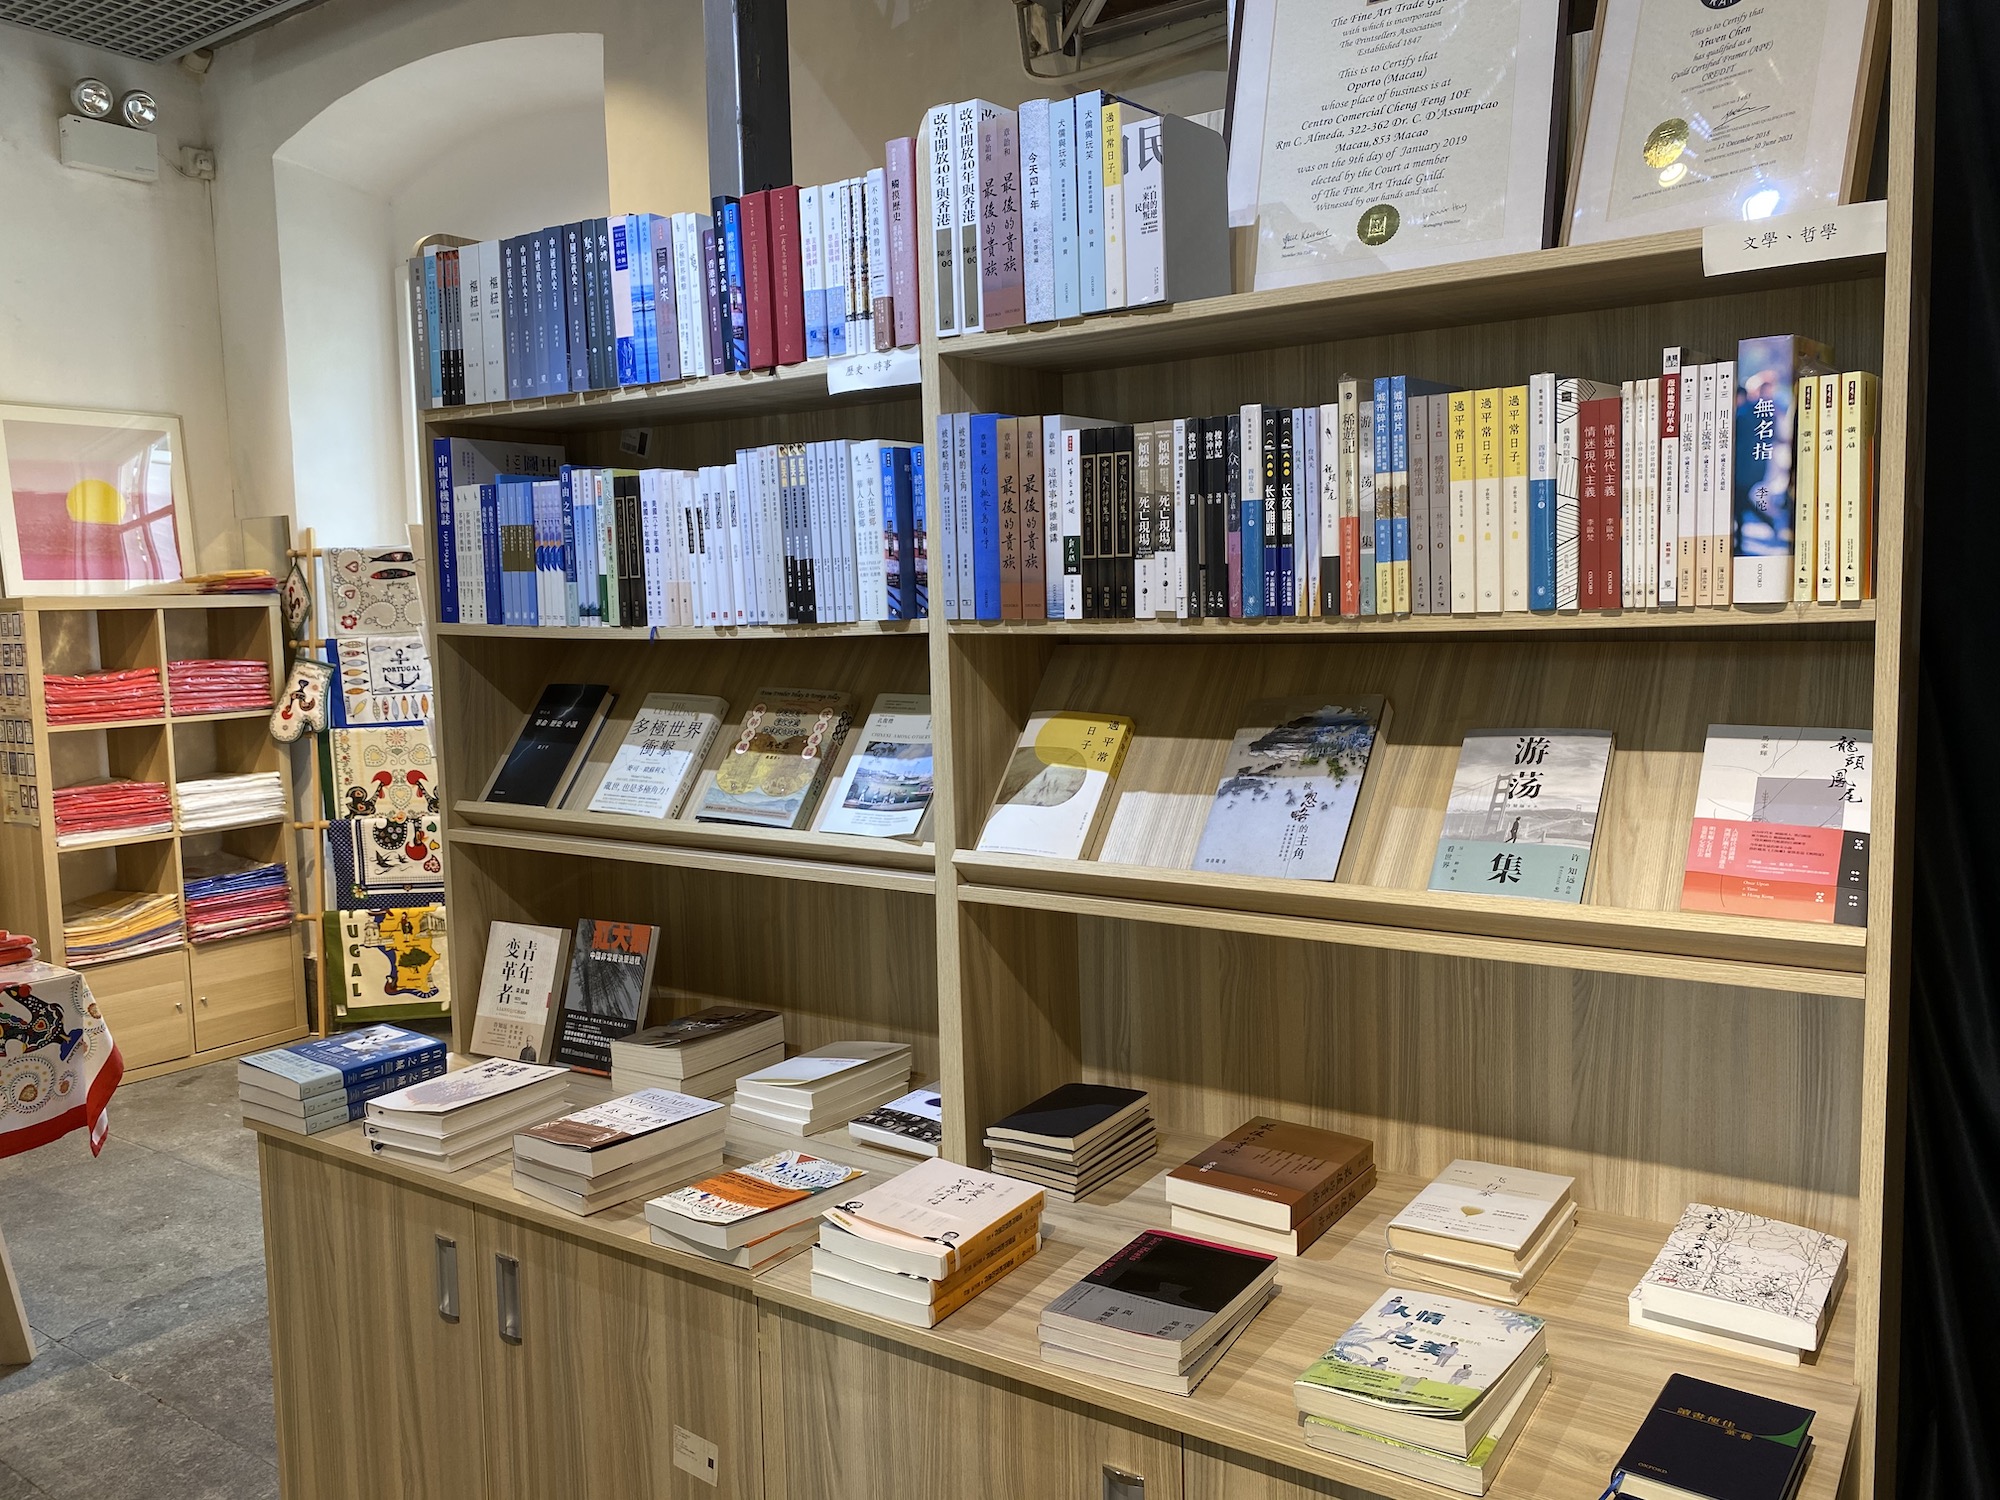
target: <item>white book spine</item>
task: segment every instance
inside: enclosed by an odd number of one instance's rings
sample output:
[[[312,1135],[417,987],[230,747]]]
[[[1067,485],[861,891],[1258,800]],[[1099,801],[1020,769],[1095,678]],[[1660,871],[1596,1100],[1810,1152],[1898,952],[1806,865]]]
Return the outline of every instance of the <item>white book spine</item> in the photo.
[[[1676,565],[1676,606],[1682,608],[1692,607],[1696,601],[1694,570],[1699,448],[1700,366],[1684,366],[1677,377],[1680,383],[1680,433],[1677,460],[1679,470]]]
[[[872,348],[872,326],[866,269],[867,222],[864,179],[856,177],[846,180],[843,225],[845,240],[845,269],[849,315],[847,345],[849,354],[866,352]]]
[[[871,348],[878,351],[890,349],[894,344],[893,318],[890,314],[890,276],[886,211],[886,167],[876,167],[869,170],[864,181],[865,222],[866,230],[864,245],[866,258],[868,311],[872,334]]]
[[[1190,539],[1186,522],[1186,489],[1187,419],[1173,419],[1169,461],[1173,467],[1165,488],[1169,498],[1173,544],[1168,560],[1170,569],[1168,584],[1175,617],[1184,620],[1189,616],[1188,580]]]
[[[1125,171],[1122,183],[1125,306],[1138,306],[1166,301],[1165,235],[1163,209],[1165,187],[1160,120],[1154,117],[1126,123],[1122,128],[1122,148]]]
[[[1635,416],[1635,382],[1628,380],[1621,383],[1620,455],[1620,491],[1618,499],[1620,510],[1620,607],[1629,610],[1634,608],[1634,561],[1637,526],[1636,473],[1634,462]],[[1643,599],[1643,585],[1639,593]]]
[[[928,257],[933,291],[933,318],[935,331],[941,336],[954,336],[960,332],[956,246],[955,167],[951,105],[939,105],[927,112],[924,129],[930,155],[930,233],[922,252]]]
[[[961,618],[974,618],[976,602],[973,571],[973,525],[971,497],[970,413],[954,414],[955,479],[958,497],[955,559],[957,568]]]
[[[1525,463],[1518,474],[1511,469],[1517,442],[1523,459],[1528,458],[1529,431],[1526,392],[1517,400],[1512,387],[1501,391],[1500,409],[1502,425],[1503,609],[1511,613],[1525,613],[1530,609],[1529,542],[1530,512],[1528,470]]]
[[[1463,420],[1454,419],[1452,442],[1456,445],[1462,442],[1469,452],[1463,461],[1455,455],[1452,463],[1451,504],[1452,555],[1451,560],[1453,613],[1470,615],[1479,611],[1476,481],[1474,476],[1477,410],[1476,393],[1469,392],[1448,399],[1465,405]]]
[[[848,288],[845,271],[845,195],[843,183],[830,183],[821,187],[821,275],[830,355],[839,356],[847,353]]]
[[[1661,378],[1653,377],[1644,382],[1646,397],[1646,417],[1643,435],[1645,480],[1644,507],[1645,533],[1646,608],[1660,608],[1662,578],[1660,567],[1661,508],[1662,504],[1660,431],[1661,425]]]
[[[1080,433],[1072,428],[1062,432],[1062,454],[1061,545],[1055,556],[1067,558],[1073,548],[1081,546],[1081,470]],[[1063,594],[1062,619],[1081,620],[1083,600],[1081,574],[1070,574],[1065,567],[1062,580]]]
[[[725,467],[724,493],[730,542],[731,590],[729,621],[739,627],[748,621],[747,527],[742,520],[739,465],[732,463]]]
[[[929,561],[941,601],[942,619],[960,619],[957,578],[954,562],[956,492],[952,416],[941,412],[936,421],[935,441],[927,471],[931,477],[930,513],[929,520],[934,541]]]
[[[477,244],[460,247],[457,258],[458,280],[457,291],[458,313],[465,405],[484,404],[484,347],[481,335],[481,305],[478,293]]]
[[[683,627],[694,628],[704,623],[704,613],[701,606],[701,585],[698,516],[703,479],[701,470],[685,473],[678,490],[679,528],[677,539],[682,553],[680,569],[681,584],[680,623]]]
[[[957,218],[955,244],[960,332],[983,332],[979,244],[978,123],[982,100],[967,100],[955,106],[953,117],[953,148],[956,176],[954,194]]]
[[[759,501],[763,514],[763,534],[765,539],[764,570],[762,586],[764,619],[767,624],[786,624],[785,569],[782,495],[781,491],[783,455],[778,445],[766,445],[758,450]]]
[[[1678,349],[1664,363],[1660,384],[1661,415],[1658,451],[1659,492],[1658,600],[1662,608],[1677,607],[1679,601],[1678,584],[1678,550],[1680,503],[1680,439],[1667,434],[1669,402],[1679,411],[1680,378]]]
[[[1732,544],[1735,408],[1734,397],[1738,374],[1736,361],[1720,362],[1717,378],[1716,486],[1712,556],[1714,568],[1713,592],[1716,605],[1726,607],[1732,603]]]

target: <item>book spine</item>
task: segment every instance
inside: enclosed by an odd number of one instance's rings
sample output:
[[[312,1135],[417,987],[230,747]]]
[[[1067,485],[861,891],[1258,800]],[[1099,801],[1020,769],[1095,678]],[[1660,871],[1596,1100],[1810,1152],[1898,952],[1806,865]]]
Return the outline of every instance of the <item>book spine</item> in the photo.
[[[425,333],[425,345],[428,352],[428,406],[434,408],[445,405],[444,364],[445,359],[440,322],[440,290],[438,264],[438,252],[435,247],[426,247],[421,255]]]
[[[1450,573],[1452,614],[1469,615],[1479,611],[1476,488],[1476,391],[1453,392],[1449,397],[1450,530],[1451,538]]]
[[[1024,310],[1020,237],[1021,224],[1017,161],[1016,117],[1013,111],[995,109],[984,112],[979,129],[981,292],[985,331],[997,331],[1022,325]]]
[[[1153,618],[1156,607],[1155,561],[1158,551],[1155,536],[1155,424],[1145,423],[1134,426],[1132,473],[1133,503],[1133,615],[1139,619]]]
[[[656,363],[655,377],[661,382],[679,382],[683,377],[681,310],[672,221],[662,215],[651,218],[654,329],[652,347]]]
[[[718,233],[712,224],[699,229],[700,262],[705,318],[706,367],[711,375],[725,373],[728,369],[728,343],[725,332],[724,285],[722,275]]]
[[[606,355],[607,341],[605,313],[608,308],[602,285],[608,262],[599,253],[596,220],[585,220],[577,224],[583,295],[577,308],[583,315],[583,349],[588,389],[604,389],[611,384],[610,365]]]
[[[1190,513],[1190,420],[1174,419],[1169,423],[1167,493],[1173,532],[1170,584],[1170,600],[1174,617],[1183,620],[1198,616],[1199,605],[1195,579],[1197,568],[1195,547],[1197,531]]]
[[[912,544],[905,570],[914,591],[914,604],[906,618],[929,618],[929,517],[926,472],[925,449],[920,443],[908,448],[908,462]]]
[[[1275,613],[1285,618],[1297,615],[1295,556],[1297,550],[1295,512],[1299,490],[1295,471],[1297,456],[1294,444],[1294,415],[1289,409],[1279,409],[1276,420],[1277,453],[1276,476],[1276,517],[1278,538],[1276,576],[1279,597]]]
[[[689,212],[674,215],[677,288],[683,334],[683,378],[699,378],[709,374],[708,302],[704,269],[708,259],[703,249],[700,217]]]
[[[771,249],[768,192],[745,193],[738,206],[743,264],[748,369],[769,370],[776,366],[776,334],[772,303]]]
[[[486,624],[484,604],[484,536],[479,504],[480,487],[476,484],[467,484],[454,487],[454,510],[458,621],[467,624]]]
[[[1429,460],[1430,464],[1430,557],[1432,612],[1436,614],[1452,614],[1451,445],[1451,395],[1440,391],[1432,396],[1430,412]]]
[[[729,353],[729,370],[744,371],[753,368],[750,362],[748,319],[748,294],[741,209],[739,200],[727,198],[721,200],[721,236],[722,266],[726,274]]]
[[[1340,465],[1340,409],[1337,401],[1318,406],[1315,415],[1320,431],[1320,572],[1317,584],[1319,595],[1319,613],[1325,618],[1338,618],[1343,612]]]
[[[880,561],[882,572],[882,592],[880,598],[864,598],[864,617],[885,620],[909,618],[907,606],[912,594],[905,568],[909,550],[907,526],[900,511],[897,448],[893,443],[876,443],[871,455],[875,465],[871,489],[877,508],[874,527],[866,527],[857,513],[857,543],[872,546]],[[901,470],[907,479],[907,461]],[[859,455],[866,445],[856,450]]]
[[[958,292],[956,243],[957,223],[954,187],[953,106],[940,105],[930,110],[925,119],[925,134],[929,149],[929,251],[933,289],[933,327],[940,337],[954,336],[961,331]],[[957,618],[948,611],[947,618]]]
[[[1503,610],[1512,613],[1527,612],[1530,606],[1529,495],[1527,461],[1527,387],[1511,386],[1501,389],[1501,486],[1503,537]]]
[[[1135,432],[1131,426],[1120,427],[1111,455],[1111,472],[1114,548],[1117,561],[1114,579],[1113,616],[1119,619],[1131,619],[1137,616],[1135,484],[1134,465]]]
[[[547,276],[545,285],[546,307],[547,359],[544,394],[567,394],[570,390],[569,327],[563,256],[563,225],[549,226],[541,232]]]
[[[776,362],[781,365],[797,365],[806,359],[800,193],[796,185],[771,189],[767,198],[770,223],[770,286]]]
[[[1126,306],[1138,306],[1164,302],[1167,295],[1164,159],[1161,120],[1154,116],[1124,123],[1121,150],[1125,167],[1123,189]]]
[[[483,606],[483,624],[506,624],[503,600],[501,531],[497,485],[484,484],[479,487],[479,524]]]
[[[979,145],[981,101],[969,100],[955,106],[953,149],[954,156],[955,250],[960,332],[979,332],[985,328],[980,269],[981,200],[980,196]]]
[[[1023,249],[1024,319],[1029,324],[1047,323],[1055,317],[1054,232],[1051,169],[1050,124],[1051,104],[1047,99],[1025,100],[1019,110],[1019,170]]]
[[[1387,569],[1391,555],[1387,529],[1390,506],[1386,471],[1389,455],[1384,418],[1387,401],[1374,399],[1374,392],[1384,383],[1375,381],[1363,389],[1367,393],[1361,401],[1358,421],[1360,534],[1361,614],[1367,618],[1387,612],[1392,604],[1392,591],[1381,571]]]
[[[570,466],[564,465],[561,471],[559,489],[559,548],[558,563],[562,581],[563,608],[562,613],[563,623],[573,627],[580,623],[580,601],[575,503]]]
[[[632,281],[633,251],[629,218],[620,214],[609,219],[611,324],[614,365],[613,382],[621,387],[640,383],[633,320]]]
[[[479,293],[479,245],[475,243],[460,249],[457,274],[457,290],[459,302],[459,322],[462,333],[463,358],[461,362],[464,402],[468,405],[484,404],[485,399],[483,334]]]
[[[1074,101],[1077,145],[1077,199],[1079,230],[1079,295],[1083,315],[1106,311],[1104,224],[1105,220],[1103,139],[1103,97],[1100,91],[1092,90],[1077,95]]]
[[[939,476],[936,509],[939,531],[943,546],[937,558],[940,572],[943,618],[960,619],[956,576],[952,555],[954,540],[953,519],[956,502],[952,414],[940,413],[936,420],[934,470]]]
[[[1794,467],[1795,511],[1794,566],[1790,597],[1794,603],[1812,603],[1815,597],[1814,578],[1817,554],[1819,463],[1819,421],[1818,396],[1820,381],[1816,375],[1806,374],[1797,379],[1795,393],[1796,426]]]
[[[888,216],[886,167],[871,168],[864,179],[863,194],[866,233],[863,242],[867,267],[866,288],[872,323],[872,348],[879,353],[896,347],[894,311],[891,288],[890,237]]]
[[[972,481],[972,461],[971,414],[959,413],[954,416],[953,446],[955,470],[956,507],[954,557],[957,571],[961,618],[970,619],[977,618],[977,593],[975,585],[974,500]]]
[[[1389,543],[1386,552],[1389,562],[1389,602],[1384,612],[1404,617],[1412,613],[1413,593],[1409,572],[1410,522],[1408,415],[1407,377],[1397,376],[1389,380],[1387,419],[1389,488]]]
[[[1082,500],[1086,460],[1083,453],[1083,431],[1065,427],[1060,434],[1062,460],[1060,506],[1061,609],[1057,617],[1068,621],[1085,618],[1085,568],[1083,546],[1084,530]]]
[[[1680,466],[1681,401],[1680,350],[1667,350],[1660,382],[1658,463],[1659,489],[1659,531],[1656,567],[1658,576],[1658,602],[1661,607],[1677,607],[1679,603]]]
[[[1634,449],[1636,433],[1643,409],[1643,395],[1635,381],[1621,382],[1619,474],[1616,527],[1619,541],[1619,608],[1634,609],[1634,548],[1638,511]],[[1643,586],[1640,582],[1638,603],[1643,605]]]
[[[1820,413],[1820,447],[1817,465],[1818,513],[1816,528],[1816,601],[1831,604],[1839,600],[1840,530],[1842,512],[1841,471],[1843,381],[1836,375],[1821,376],[1818,397]]]
[[[1474,412],[1476,587],[1477,611],[1482,614],[1502,612],[1505,597],[1504,552],[1502,525],[1501,424],[1501,391],[1495,387],[1476,392]]]
[[[891,343],[896,347],[913,347],[919,343],[921,318],[918,270],[920,253],[919,207],[916,198],[918,181],[915,137],[904,136],[889,141],[886,148],[885,196],[888,242]]]
[[[433,405],[429,392],[429,333],[425,310],[425,285],[423,256],[411,257],[407,264],[407,274],[411,339],[413,392],[420,408],[428,409]]]
[[[1226,464],[1224,528],[1228,591],[1227,610],[1228,618],[1243,618],[1245,613],[1243,513],[1249,497],[1246,491],[1247,471],[1244,448],[1244,423],[1239,412],[1225,417],[1225,454]]]
[[[461,619],[458,570],[459,533],[450,438],[432,438],[432,472],[435,518],[439,619],[445,623],[458,623]]]
[[[974,619],[995,620],[1003,618],[1003,592],[1000,527],[999,417],[981,413],[972,418],[971,490],[974,531]]]
[[[1422,393],[1408,397],[1403,409],[1405,433],[1404,459],[1408,490],[1410,612],[1414,615],[1433,614],[1430,580],[1429,432],[1430,401],[1443,398]]]
[[[1733,397],[1736,389],[1736,361],[1720,362],[1717,377],[1716,497],[1713,518],[1715,537],[1711,552],[1713,576],[1712,590],[1717,607],[1728,607],[1733,600],[1730,551],[1731,505],[1733,489],[1732,460],[1735,449],[1736,409]]]
[[[634,306],[634,337],[638,384],[652,384],[658,381],[657,358],[654,349],[654,291],[652,281],[653,258],[650,216],[645,214],[629,215]]]
[[[846,213],[846,183],[838,182],[821,187],[821,272],[829,357],[839,357],[849,353],[848,334],[850,310],[847,274]]]
[[[1228,418],[1217,417],[1204,420],[1202,485],[1204,524],[1207,548],[1207,601],[1204,612],[1208,618],[1228,618],[1230,611],[1228,542],[1227,531],[1227,502],[1229,491]]]
[[[1039,420],[1039,440],[1042,446],[1041,504],[1043,515],[1042,557],[1044,576],[1042,618],[1062,619],[1064,615],[1063,485],[1065,468],[1062,447],[1063,429],[1060,417],[1048,416]]]
[[[588,335],[589,307],[584,285],[584,250],[585,224],[571,223],[562,226],[561,239],[565,288],[566,351],[569,389],[579,391],[595,388],[590,358],[591,346]]]
[[[1840,376],[1840,497],[1839,598],[1842,603],[1875,598],[1874,536],[1879,432],[1880,377],[1864,372],[1850,372]]]
[[[1660,604],[1660,574],[1659,570],[1661,503],[1660,442],[1659,438],[1661,383],[1659,377],[1650,377],[1642,383],[1644,392],[1644,417],[1635,460],[1642,465],[1641,516],[1644,532],[1641,552],[1645,575],[1644,607],[1656,610]]]
[[[1049,107],[1051,233],[1053,282],[1053,317],[1059,320],[1080,315],[1081,288],[1078,235],[1078,150],[1075,100],[1052,101]]]
[[[806,358],[811,359],[826,358],[828,351],[823,273],[821,188],[807,187],[799,191],[797,203],[799,224],[802,295]]]
[[[1021,617],[1028,619],[1046,618],[1045,538],[1046,534],[1043,446],[1043,419],[1039,417],[1019,418],[1017,443],[1020,483],[1021,514],[1019,529]]]
[[[1120,100],[1106,97],[1100,109],[1100,167],[1102,173],[1104,278],[1106,310],[1116,310],[1127,306],[1123,127],[1124,107]]]
[[[1265,612],[1265,569],[1264,548],[1268,490],[1275,482],[1263,459],[1267,429],[1262,405],[1250,404],[1239,411],[1239,434],[1241,499],[1239,508],[1240,618],[1261,618]]]
[[[1295,613],[1302,618],[1318,617],[1318,490],[1319,474],[1317,444],[1318,432],[1317,407],[1292,409],[1292,418],[1295,501],[1292,529],[1293,580],[1292,597]]]
[[[1541,613],[1553,613],[1557,607],[1556,580],[1556,504],[1554,412],[1555,404],[1555,377],[1550,374],[1533,375],[1528,386],[1527,449],[1529,505],[1529,609]]]

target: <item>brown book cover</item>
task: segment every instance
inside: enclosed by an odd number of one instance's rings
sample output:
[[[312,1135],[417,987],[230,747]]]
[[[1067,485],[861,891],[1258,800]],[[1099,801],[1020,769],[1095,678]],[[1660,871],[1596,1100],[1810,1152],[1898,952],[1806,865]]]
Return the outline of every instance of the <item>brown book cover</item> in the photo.
[[[750,369],[769,370],[777,364],[776,325],[773,317],[769,193],[761,191],[744,195],[740,201],[740,222]]]
[[[1002,417],[997,422],[997,476],[1002,602],[1001,619],[1019,619],[1023,617],[1021,551],[1022,512],[1020,482],[1020,431],[1022,419]]]
[[[1046,618],[1046,481],[1044,471],[1043,418],[1019,418],[1018,449],[1020,502],[1021,616],[1028,619]]]
[[[1372,1141],[1266,1117],[1256,1117],[1171,1170],[1169,1178],[1282,1206],[1289,1213],[1289,1227],[1295,1229],[1374,1164]]]

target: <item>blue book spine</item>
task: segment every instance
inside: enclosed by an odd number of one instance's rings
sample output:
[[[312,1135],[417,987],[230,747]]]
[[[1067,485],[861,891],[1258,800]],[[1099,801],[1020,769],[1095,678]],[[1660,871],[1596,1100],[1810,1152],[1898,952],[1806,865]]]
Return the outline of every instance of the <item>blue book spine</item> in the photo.
[[[440,325],[440,292],[435,251],[426,251],[422,257],[429,360],[430,405],[438,405],[443,399],[443,355]]]
[[[741,371],[750,369],[747,321],[747,282],[744,266],[739,203],[733,199],[725,201],[723,221],[728,304],[731,369]]]
[[[1002,585],[1000,555],[997,444],[997,414],[972,414],[970,421],[971,451],[971,507],[973,527],[973,567],[974,619],[999,620],[1002,616]]]
[[[916,443],[909,450],[911,505],[910,592],[907,597],[913,601],[908,618],[928,618],[928,542],[924,447]]]
[[[503,492],[507,499],[516,535],[522,542],[516,553],[517,566],[510,574],[514,595],[512,624],[529,627],[537,623],[534,607],[534,522],[532,482],[515,478],[504,485]],[[524,568],[519,566],[523,561],[530,566]]]
[[[904,606],[909,595],[905,588],[903,563],[907,553],[907,531],[899,522],[897,447],[884,443],[879,450],[879,488],[881,508],[881,531],[884,541],[894,537],[894,549],[885,571],[886,619],[908,619]]]
[[[432,439],[434,488],[436,513],[436,535],[439,618],[443,623],[456,623],[460,620],[455,501],[450,439],[441,437]]]
[[[1080,310],[1085,314],[1106,311],[1107,299],[1103,216],[1104,202],[1102,143],[1102,92],[1093,90],[1077,95],[1075,101],[1080,294]]]
[[[644,283],[645,328],[642,349],[647,383],[658,383],[663,380],[660,342],[660,291],[659,280],[660,250],[659,238],[665,222],[654,215],[643,214],[636,216],[640,229]]]
[[[1373,417],[1375,472],[1379,475],[1394,475],[1393,416],[1394,395],[1392,379],[1384,377],[1374,380]],[[1375,485],[1376,505],[1375,509],[1376,613],[1387,616],[1394,613],[1394,598],[1382,598],[1380,584],[1384,567],[1394,565],[1394,529],[1392,508],[1382,502],[1387,490],[1379,482]]]
[[[340,1107],[336,1101],[360,1102],[443,1071],[447,1057],[441,1042],[410,1032],[408,1041],[393,1052],[374,1051],[357,1056],[344,1037],[331,1037],[251,1055],[243,1060],[247,1065],[293,1083],[309,1114]]]
[[[580,623],[578,536],[571,466],[564,465],[560,473],[560,564],[564,582],[565,610],[565,624],[574,625]]]
[[[580,392],[591,388],[583,249],[584,226],[581,222],[564,225],[561,230],[568,390]]]
[[[1411,561],[1409,504],[1410,484],[1408,430],[1408,408],[1409,382],[1405,376],[1391,377],[1390,449],[1394,491],[1396,502],[1391,528],[1391,563],[1401,565],[1406,576]]]
[[[501,533],[497,484],[482,484],[480,488],[480,521],[487,623],[512,623],[506,619],[501,562]]]
[[[1268,430],[1260,420],[1253,435],[1250,421],[1243,422],[1242,445],[1244,452],[1241,477],[1240,534],[1241,614],[1243,618],[1256,618],[1265,615],[1265,523],[1263,445]],[[1249,462],[1253,439],[1258,444],[1256,464]]]
[[[1075,100],[1065,99],[1050,104],[1051,178],[1054,228],[1055,314],[1058,319],[1077,317],[1081,311],[1081,286],[1078,237],[1077,140]]]
[[[630,297],[632,308],[635,377],[639,383],[648,383],[650,366],[647,350],[647,325],[650,317],[649,270],[650,262],[645,215],[629,215],[628,220],[628,253],[632,261],[629,276]]]
[[[323,1114],[330,1114],[349,1122],[365,1118],[367,1102],[400,1089],[444,1074],[446,1070],[446,1055],[440,1051],[413,1055],[399,1070],[380,1073],[376,1076],[310,1094],[305,1099],[309,1116],[316,1118]]]
[[[614,299],[623,299],[614,303],[614,320],[621,312],[628,328],[633,304],[632,279],[633,248],[629,216],[613,216],[609,222],[611,242],[611,283]],[[615,385],[622,387],[640,383],[633,333],[615,332],[613,342]]]

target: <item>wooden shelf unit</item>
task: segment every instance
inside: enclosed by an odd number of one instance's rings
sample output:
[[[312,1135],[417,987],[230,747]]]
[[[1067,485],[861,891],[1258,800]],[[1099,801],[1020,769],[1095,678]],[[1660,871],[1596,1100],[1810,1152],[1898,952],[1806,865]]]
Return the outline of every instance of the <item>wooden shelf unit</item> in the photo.
[[[115,597],[35,597],[0,601],[0,609],[23,614],[40,824],[0,823],[0,924],[37,935],[50,962],[64,963],[63,903],[109,889],[181,893],[187,855],[216,848],[263,861],[282,860],[296,891],[299,861],[281,818],[211,830],[95,835],[58,846],[51,795],[56,788],[110,775],[165,783],[171,793],[178,782],[203,776],[278,771],[290,806],[290,759],[267,735],[269,708],[205,713],[166,712],[155,718],[49,726],[45,718],[44,675],[153,667],[166,691],[166,663],[186,659],[261,659],[269,664],[274,693],[287,665],[275,596],[147,594]],[[307,1033],[300,937],[289,927],[87,965],[83,970],[119,1044],[128,1079],[139,1079],[295,1040]]]

